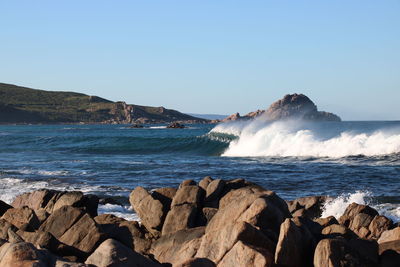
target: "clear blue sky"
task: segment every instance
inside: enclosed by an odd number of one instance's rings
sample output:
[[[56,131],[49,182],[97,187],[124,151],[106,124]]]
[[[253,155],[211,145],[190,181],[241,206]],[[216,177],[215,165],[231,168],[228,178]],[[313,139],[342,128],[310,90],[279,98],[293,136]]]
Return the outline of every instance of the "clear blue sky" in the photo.
[[[153,0],[139,1],[72,1],[5,1],[0,1],[0,81],[41,89],[75,91],[136,104],[160,106],[177,109],[184,112],[229,114],[237,111],[244,113],[261,108],[265,108],[272,102],[287,93],[302,92],[309,96],[321,109],[334,112],[346,119],[400,119],[400,1],[231,1],[215,0],[189,1]]]

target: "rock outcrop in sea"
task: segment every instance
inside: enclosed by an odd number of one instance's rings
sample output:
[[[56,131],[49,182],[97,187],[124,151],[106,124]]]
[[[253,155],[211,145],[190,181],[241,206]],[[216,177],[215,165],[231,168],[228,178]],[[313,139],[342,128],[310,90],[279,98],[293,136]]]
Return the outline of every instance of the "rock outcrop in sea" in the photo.
[[[317,106],[306,96],[302,94],[288,94],[281,99],[271,104],[269,108],[265,110],[258,110],[247,114],[242,116],[238,113],[233,114],[222,120],[222,122],[226,122],[240,120],[247,120],[256,118],[261,117],[266,120],[276,120],[295,119],[299,119],[315,121],[341,121],[340,117],[332,113],[327,112],[323,111],[318,111]]]
[[[166,266],[192,267],[197,266],[211,267],[252,266],[318,266],[397,266],[400,261],[400,226],[367,205],[351,204],[340,218],[320,218],[322,205],[327,199],[323,196],[305,197],[286,202],[275,193],[243,179],[223,180],[206,177],[198,183],[192,180],[183,181],[178,188],[166,187],[149,191],[142,187],[135,188],[130,195],[130,202],[142,221],[128,221],[110,214],[97,214],[98,197],[91,195],[85,195],[80,192],[63,192],[45,189],[20,195],[10,205],[0,201],[0,266],[100,266],[128,266],[137,267]]]

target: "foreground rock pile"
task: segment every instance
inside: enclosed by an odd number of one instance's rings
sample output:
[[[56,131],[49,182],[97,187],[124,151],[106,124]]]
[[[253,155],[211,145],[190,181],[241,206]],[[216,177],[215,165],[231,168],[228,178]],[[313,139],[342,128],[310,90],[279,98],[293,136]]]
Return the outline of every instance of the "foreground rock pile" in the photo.
[[[289,266],[400,266],[400,227],[370,207],[352,203],[338,220],[333,217],[319,218],[325,197],[308,197],[286,202],[273,192],[241,179],[226,181],[206,177],[198,183],[187,179],[177,188],[160,188],[150,192],[141,187],[134,188],[130,196],[130,202],[141,219],[141,223],[125,220],[109,214],[97,215],[98,197],[90,195],[84,195],[80,192],[63,192],[48,190],[40,190],[18,196],[11,205],[0,201],[0,266],[147,266],[178,266],[183,267],[206,266]]]

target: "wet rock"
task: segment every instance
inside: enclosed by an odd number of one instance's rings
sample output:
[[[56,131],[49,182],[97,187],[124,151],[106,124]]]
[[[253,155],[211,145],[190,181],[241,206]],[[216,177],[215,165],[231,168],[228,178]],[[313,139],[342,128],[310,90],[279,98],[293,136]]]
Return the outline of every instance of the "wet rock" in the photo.
[[[112,239],[107,239],[89,256],[85,262],[87,264],[92,264],[98,267],[120,266],[133,267],[151,267],[160,266],[160,265],[137,253],[133,251],[116,240]]]
[[[161,263],[165,263],[176,264],[181,263],[189,259],[194,257],[199,247],[201,242],[201,238],[204,234],[205,228],[203,227],[194,228],[182,230],[169,234],[164,235],[153,243],[151,248],[151,252],[156,260],[157,260]]]
[[[15,208],[9,209],[3,214],[2,219],[6,220],[15,226],[20,229],[25,229],[31,231],[37,229],[40,225],[39,219],[37,217],[35,213],[31,208],[27,207],[23,207],[21,208]]]
[[[177,122],[174,122],[172,123],[168,125],[167,124],[167,128],[171,128],[180,129],[186,128],[184,125]]]
[[[222,259],[219,263],[218,267],[244,266],[249,266],[262,267],[273,266],[274,258],[273,254],[269,250],[259,247],[249,246],[239,240],[233,247]]]
[[[142,224],[144,225],[146,229],[154,235],[159,237],[162,227],[163,223],[167,213],[167,210],[165,210],[163,205],[160,201],[156,199],[150,194],[142,187],[137,187],[130,193],[130,203],[141,219]]]

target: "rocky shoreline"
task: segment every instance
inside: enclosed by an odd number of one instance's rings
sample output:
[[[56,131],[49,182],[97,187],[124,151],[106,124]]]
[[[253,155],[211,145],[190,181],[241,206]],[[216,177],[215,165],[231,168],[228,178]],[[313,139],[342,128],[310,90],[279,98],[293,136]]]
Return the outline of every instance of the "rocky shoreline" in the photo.
[[[223,180],[206,177],[197,184],[194,180],[184,180],[178,188],[160,188],[150,191],[138,186],[131,192],[129,201],[140,218],[140,222],[126,220],[110,214],[97,214],[99,198],[93,195],[85,195],[79,191],[65,192],[44,189],[20,195],[10,204],[0,201],[0,266],[147,266],[193,266],[289,266],[399,266],[400,258],[400,226],[370,207],[354,203],[348,206],[341,218],[320,218],[326,197],[322,196],[305,197],[286,202],[275,193],[243,179]]]

